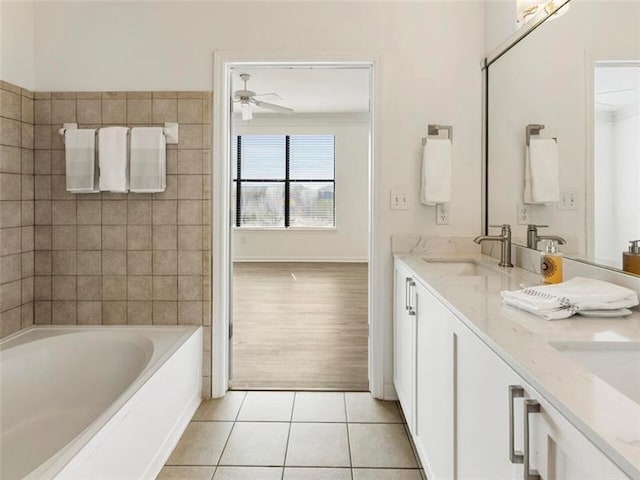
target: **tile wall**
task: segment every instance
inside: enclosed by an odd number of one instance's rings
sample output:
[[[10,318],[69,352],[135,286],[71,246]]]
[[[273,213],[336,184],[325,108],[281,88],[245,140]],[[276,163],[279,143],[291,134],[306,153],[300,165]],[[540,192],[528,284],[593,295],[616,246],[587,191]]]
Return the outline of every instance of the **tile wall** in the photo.
[[[8,83],[0,81],[0,338],[33,324],[34,264],[34,97],[32,92]]]

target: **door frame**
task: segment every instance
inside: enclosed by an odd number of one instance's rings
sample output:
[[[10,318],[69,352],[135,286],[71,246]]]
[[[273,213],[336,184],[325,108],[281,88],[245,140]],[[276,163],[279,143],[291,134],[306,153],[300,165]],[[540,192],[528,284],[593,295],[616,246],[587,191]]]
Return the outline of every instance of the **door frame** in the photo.
[[[212,269],[211,316],[212,320],[211,371],[211,396],[215,398],[222,397],[228,389],[229,377],[229,328],[231,309],[231,241],[230,166],[229,157],[231,149],[229,130],[231,126],[231,113],[228,100],[231,96],[230,67],[244,66],[306,66],[320,65],[343,67],[369,67],[370,71],[369,206],[367,214],[369,219],[368,244],[368,367],[369,389],[375,398],[384,398],[384,336],[385,324],[384,265],[382,210],[382,186],[381,163],[378,159],[380,120],[377,114],[380,103],[380,76],[381,64],[379,56],[368,54],[331,54],[312,52],[287,53],[277,52],[217,51],[214,55],[213,88],[213,161],[211,180],[212,202]]]

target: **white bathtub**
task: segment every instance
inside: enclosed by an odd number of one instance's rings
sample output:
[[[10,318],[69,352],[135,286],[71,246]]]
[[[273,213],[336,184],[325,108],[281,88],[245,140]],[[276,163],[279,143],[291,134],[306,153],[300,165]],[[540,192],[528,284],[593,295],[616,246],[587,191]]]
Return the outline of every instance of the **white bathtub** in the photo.
[[[16,478],[37,479],[153,479],[160,470],[200,402],[202,366],[202,329],[198,327],[146,327],[110,326],[88,327],[31,327],[0,341],[0,479],[7,480]]]

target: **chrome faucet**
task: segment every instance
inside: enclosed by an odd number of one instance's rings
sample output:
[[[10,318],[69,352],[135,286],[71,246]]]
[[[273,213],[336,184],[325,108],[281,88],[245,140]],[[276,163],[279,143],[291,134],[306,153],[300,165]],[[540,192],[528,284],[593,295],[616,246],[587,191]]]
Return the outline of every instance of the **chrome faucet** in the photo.
[[[494,225],[489,226],[493,228],[501,228],[501,234],[493,236],[485,235],[478,236],[474,240],[475,243],[480,244],[485,241],[497,241],[501,242],[501,257],[499,266],[504,267],[513,267],[511,260],[511,227],[507,224],[503,224],[502,226]]]
[[[536,249],[539,242],[543,240],[553,240],[558,242],[558,244],[562,245],[566,244],[566,240],[559,236],[551,235],[539,236],[537,232],[537,228],[547,228],[549,225],[541,225],[529,224],[527,230],[527,247],[532,249]]]

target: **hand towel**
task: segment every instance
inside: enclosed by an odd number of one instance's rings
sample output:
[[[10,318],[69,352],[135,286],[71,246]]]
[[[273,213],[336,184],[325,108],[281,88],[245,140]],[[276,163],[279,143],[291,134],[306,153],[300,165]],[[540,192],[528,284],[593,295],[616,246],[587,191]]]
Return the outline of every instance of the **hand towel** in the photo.
[[[524,204],[541,204],[560,201],[559,169],[557,143],[555,139],[549,138],[531,138],[525,156]]]
[[[111,127],[100,128],[98,135],[98,142],[100,175],[99,182],[100,190],[104,191],[119,192],[126,192],[128,188],[127,181],[127,134],[129,129],[126,127],[115,126]]]
[[[164,191],[166,187],[166,145],[165,136],[161,127],[137,127],[132,129],[131,137],[130,180],[130,191],[135,192],[143,192],[147,193]]]
[[[65,154],[66,176],[66,190],[72,193],[98,193],[99,191],[97,184],[98,175],[98,171],[96,167],[95,142],[95,129],[69,129],[65,131]]]
[[[422,183],[420,197],[421,203],[432,206],[438,203],[444,203],[452,201],[452,172],[451,141],[447,139],[428,138],[423,149],[422,170]]]
[[[576,277],[558,284],[537,286],[515,291],[501,291],[504,303],[540,316],[549,320],[568,317],[580,311],[599,310],[614,310],[633,307],[639,304],[638,294],[634,291],[608,282],[581,277]]]

